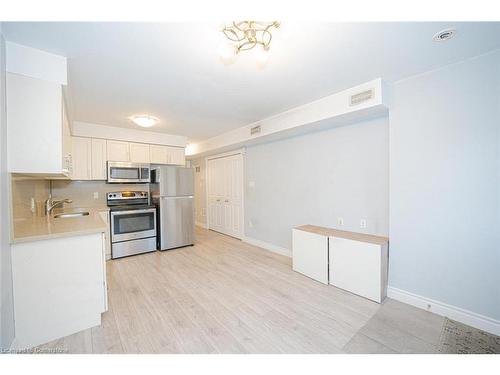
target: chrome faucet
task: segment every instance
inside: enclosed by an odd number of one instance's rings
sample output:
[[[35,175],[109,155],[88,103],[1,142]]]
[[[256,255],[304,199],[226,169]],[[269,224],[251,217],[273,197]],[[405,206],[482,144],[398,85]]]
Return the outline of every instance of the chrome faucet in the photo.
[[[70,203],[74,202],[70,199],[57,200],[53,200],[51,195],[49,193],[49,196],[47,200],[45,202],[45,211],[47,216],[50,215],[53,209],[59,206],[61,206],[65,203]]]

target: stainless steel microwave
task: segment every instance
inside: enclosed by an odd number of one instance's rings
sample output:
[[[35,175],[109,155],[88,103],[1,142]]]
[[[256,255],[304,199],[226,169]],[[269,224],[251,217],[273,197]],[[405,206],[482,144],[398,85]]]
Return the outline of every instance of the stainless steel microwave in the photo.
[[[107,183],[150,183],[150,164],[135,163],[125,162],[121,162],[107,161]]]

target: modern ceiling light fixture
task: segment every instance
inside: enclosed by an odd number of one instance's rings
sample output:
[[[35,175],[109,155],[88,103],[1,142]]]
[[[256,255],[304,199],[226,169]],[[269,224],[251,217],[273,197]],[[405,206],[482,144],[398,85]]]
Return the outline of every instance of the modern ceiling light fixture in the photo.
[[[270,45],[272,38],[272,29],[278,29],[281,24],[277,21],[269,22],[251,21],[247,21],[234,22],[228,26],[223,24],[222,32],[230,42],[223,44],[219,50],[220,58],[225,62],[233,62],[237,54],[243,51],[251,50],[257,47],[258,49],[255,54],[258,63],[261,64],[267,62]]]
[[[147,128],[156,125],[159,121],[157,118],[149,115],[135,115],[131,117],[130,116],[130,120],[134,122],[136,125]]]

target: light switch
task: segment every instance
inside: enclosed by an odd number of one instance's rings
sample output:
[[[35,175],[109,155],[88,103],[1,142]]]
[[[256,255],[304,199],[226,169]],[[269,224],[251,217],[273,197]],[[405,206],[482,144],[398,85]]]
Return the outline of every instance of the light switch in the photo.
[[[255,187],[255,183],[252,179],[252,181],[250,181],[249,180],[248,185],[250,188],[254,188]]]
[[[361,219],[360,222],[360,228],[364,229],[365,228],[367,227],[367,220],[365,219]]]
[[[344,225],[344,221],[343,217],[338,217],[337,219],[337,223],[339,226],[343,226]]]
[[[93,195],[93,197],[94,199],[98,199],[99,197],[99,193],[98,192],[94,192]]]

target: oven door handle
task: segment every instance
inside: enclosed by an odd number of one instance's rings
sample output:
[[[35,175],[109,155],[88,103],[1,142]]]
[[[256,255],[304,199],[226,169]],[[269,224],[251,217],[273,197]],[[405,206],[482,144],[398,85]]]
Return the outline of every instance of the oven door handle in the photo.
[[[113,216],[116,216],[128,214],[148,213],[155,213],[157,209],[153,208],[149,208],[151,209],[132,210],[123,211],[119,211],[111,212],[112,217]]]

